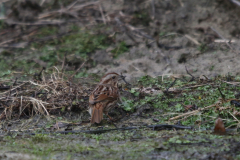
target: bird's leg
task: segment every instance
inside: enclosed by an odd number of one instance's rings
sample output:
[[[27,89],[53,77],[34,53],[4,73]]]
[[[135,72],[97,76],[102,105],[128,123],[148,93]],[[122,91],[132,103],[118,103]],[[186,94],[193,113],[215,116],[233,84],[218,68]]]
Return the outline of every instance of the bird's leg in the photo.
[[[110,120],[113,121],[113,118],[107,114],[109,113],[105,111],[102,112],[106,115],[107,115]]]
[[[106,114],[111,121],[114,121],[112,117],[111,117],[107,114]]]
[[[109,120],[111,123],[112,124],[117,128],[119,128],[114,124],[112,119],[110,119],[111,117],[109,115],[109,119],[111,120]]]
[[[111,124],[113,124],[117,129],[118,127],[112,122],[114,121],[110,120]]]
[[[104,112],[105,115],[107,115],[111,123],[117,128],[119,128],[113,123],[114,121],[112,117],[107,114],[109,113]]]

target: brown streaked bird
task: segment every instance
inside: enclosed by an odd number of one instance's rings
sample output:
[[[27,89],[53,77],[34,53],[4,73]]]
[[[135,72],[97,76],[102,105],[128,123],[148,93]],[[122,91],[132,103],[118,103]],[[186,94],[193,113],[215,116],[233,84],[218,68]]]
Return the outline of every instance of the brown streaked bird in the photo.
[[[118,74],[114,72],[110,72],[112,73],[107,73],[106,75],[102,77],[100,82],[93,91],[89,97],[89,110],[88,110],[91,116],[91,123],[99,123],[102,121],[103,117],[103,113],[109,117],[111,121],[111,117],[108,114],[109,111],[112,107],[113,109],[114,104],[118,101],[119,97],[118,81],[121,79],[125,80],[124,79],[124,76]]]

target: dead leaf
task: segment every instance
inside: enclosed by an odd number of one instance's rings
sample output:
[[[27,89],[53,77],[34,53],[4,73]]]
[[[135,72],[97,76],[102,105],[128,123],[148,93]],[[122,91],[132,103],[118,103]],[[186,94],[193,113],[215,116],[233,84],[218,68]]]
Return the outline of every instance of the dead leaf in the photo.
[[[221,118],[219,118],[215,121],[215,125],[214,132],[216,134],[225,134],[226,132],[226,128],[225,130],[224,124]]]

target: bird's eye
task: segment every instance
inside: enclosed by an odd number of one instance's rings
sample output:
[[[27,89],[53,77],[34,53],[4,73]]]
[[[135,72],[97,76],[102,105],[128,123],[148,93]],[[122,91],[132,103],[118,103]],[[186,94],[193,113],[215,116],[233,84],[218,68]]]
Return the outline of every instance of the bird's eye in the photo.
[[[115,79],[116,77],[117,76],[113,76],[112,79]]]

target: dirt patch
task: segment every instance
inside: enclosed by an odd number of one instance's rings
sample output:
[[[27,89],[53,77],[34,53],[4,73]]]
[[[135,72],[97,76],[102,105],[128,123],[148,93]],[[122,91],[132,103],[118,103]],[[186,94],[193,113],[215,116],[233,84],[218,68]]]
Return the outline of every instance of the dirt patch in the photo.
[[[156,33],[158,34],[157,39],[162,46],[157,45],[153,40],[146,40],[146,38],[135,38],[139,42],[135,43],[129,38],[128,34],[116,34],[116,40],[120,42],[125,41],[130,46],[129,51],[120,56],[116,59],[112,59],[112,64],[108,65],[101,63],[95,68],[88,70],[89,73],[102,73],[110,71],[116,71],[126,73],[130,77],[139,77],[144,75],[159,76],[166,74],[186,74],[185,66],[188,66],[193,74],[198,75],[202,75],[215,76],[219,74],[223,74],[232,73],[238,75],[239,73],[238,57],[239,51],[239,45],[238,34],[233,34],[237,28],[237,20],[231,23],[238,7],[235,7],[232,3],[227,5],[234,10],[229,10],[224,6],[223,2],[211,1],[193,1],[189,2],[183,1],[180,4],[179,1],[170,1],[166,2],[154,2],[155,11],[154,18],[145,27],[139,20],[135,27],[143,29],[145,31],[153,38]],[[138,7],[130,9],[129,8],[128,2],[126,2],[126,13],[135,13],[142,10],[141,14],[148,13],[151,15],[151,5],[144,1],[143,2],[139,2]],[[234,50],[232,50],[224,43],[218,43],[213,41],[216,39],[221,39],[220,35],[229,40],[234,39],[234,43],[230,44]],[[185,59],[182,63],[180,60],[183,54]],[[177,45],[180,49],[175,49]]]

